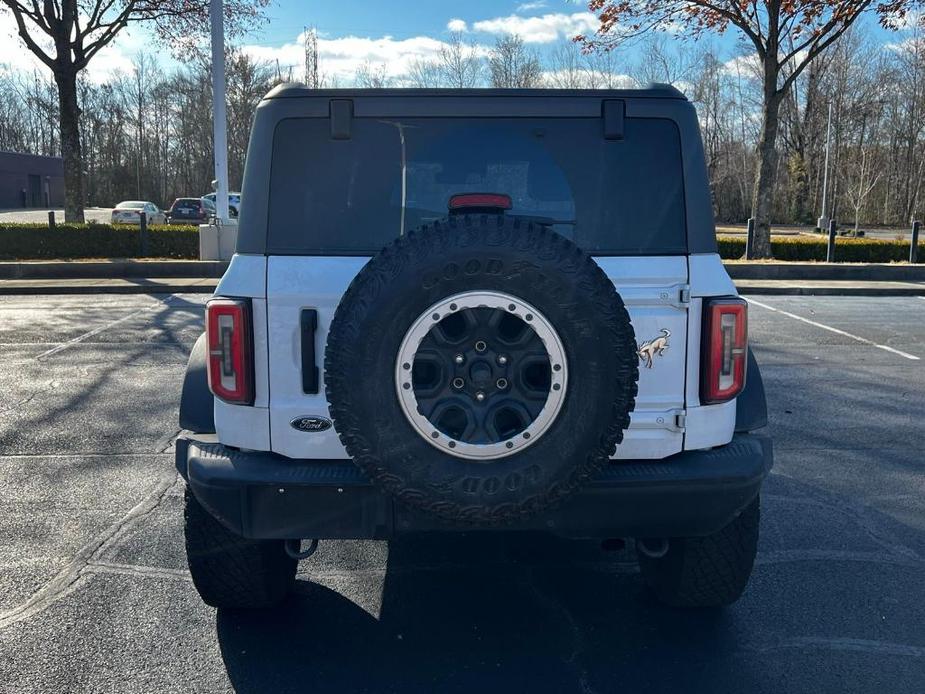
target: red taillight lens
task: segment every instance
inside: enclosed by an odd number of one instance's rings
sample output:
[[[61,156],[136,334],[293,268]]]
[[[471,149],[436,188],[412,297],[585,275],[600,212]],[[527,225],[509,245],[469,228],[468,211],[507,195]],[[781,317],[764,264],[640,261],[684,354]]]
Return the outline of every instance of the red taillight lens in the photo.
[[[253,342],[249,300],[222,299],[209,300],[206,307],[206,327],[208,350],[208,383],[213,394],[225,401],[236,404],[252,404],[254,399],[252,346]]]
[[[454,195],[450,197],[448,205],[449,210],[453,211],[468,208],[485,208],[503,210],[508,210],[512,208],[512,200],[510,196],[504,194],[488,193],[469,193]]]
[[[703,315],[701,383],[701,404],[715,404],[728,401],[737,396],[745,385],[747,352],[747,303],[739,297],[703,300]]]

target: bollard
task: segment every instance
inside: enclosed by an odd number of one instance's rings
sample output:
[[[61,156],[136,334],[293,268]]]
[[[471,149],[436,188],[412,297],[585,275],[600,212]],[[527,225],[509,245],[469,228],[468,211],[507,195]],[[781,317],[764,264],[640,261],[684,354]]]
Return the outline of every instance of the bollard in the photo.
[[[147,221],[147,217],[145,212],[140,212],[140,255],[144,257],[148,255]]]
[[[912,228],[912,232],[910,248],[909,262],[913,264],[917,263],[918,247],[918,242],[920,225],[920,221],[913,221]]]
[[[745,258],[749,260],[753,259],[755,255],[754,248],[755,224],[755,218],[749,218],[747,222],[747,234]]]
[[[835,248],[836,230],[837,226],[836,222],[833,218],[829,223],[827,248],[826,257],[826,262],[835,262]]]
[[[56,224],[55,217],[55,213],[53,209],[48,212],[48,218],[49,230],[55,230]]]

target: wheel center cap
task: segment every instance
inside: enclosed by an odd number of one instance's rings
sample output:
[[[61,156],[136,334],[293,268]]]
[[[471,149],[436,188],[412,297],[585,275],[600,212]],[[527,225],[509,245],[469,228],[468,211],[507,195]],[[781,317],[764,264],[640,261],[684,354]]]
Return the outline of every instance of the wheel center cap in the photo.
[[[470,376],[474,384],[478,387],[486,387],[491,384],[493,372],[491,366],[483,361],[480,361],[473,364],[470,370]]]

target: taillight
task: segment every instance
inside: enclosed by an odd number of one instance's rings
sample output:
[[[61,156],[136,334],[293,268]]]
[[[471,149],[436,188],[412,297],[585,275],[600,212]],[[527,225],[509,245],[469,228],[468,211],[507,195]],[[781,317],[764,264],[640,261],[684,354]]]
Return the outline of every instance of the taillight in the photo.
[[[222,298],[210,300],[206,306],[206,327],[208,351],[208,383],[213,394],[225,401],[236,404],[252,404],[254,399],[253,370],[253,340],[249,301]]]
[[[747,352],[747,303],[738,297],[703,300],[703,325],[701,354],[702,358],[700,399],[702,404],[715,404],[728,401],[737,396],[745,385]]]

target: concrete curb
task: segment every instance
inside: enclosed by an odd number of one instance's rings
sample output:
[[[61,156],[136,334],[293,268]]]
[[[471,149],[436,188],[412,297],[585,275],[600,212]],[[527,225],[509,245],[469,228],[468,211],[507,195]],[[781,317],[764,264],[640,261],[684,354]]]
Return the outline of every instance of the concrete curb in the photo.
[[[213,293],[218,281],[211,278],[185,278],[181,279],[97,280],[0,280],[0,295],[81,295],[104,294],[160,294]],[[925,284],[867,282],[858,284],[793,283],[744,280],[736,283],[737,290],[743,295],[816,296],[846,296],[869,297],[907,296],[925,296]]]
[[[901,282],[925,281],[925,265],[848,263],[838,264],[795,262],[746,262],[732,261],[723,263],[733,280],[770,280],[849,281],[872,282],[880,281]]]
[[[38,261],[0,262],[0,280],[22,280],[109,279],[136,278],[221,278],[228,266],[228,261],[168,260],[127,260],[89,261]]]
[[[138,260],[126,259],[106,261],[62,261],[52,262],[38,261],[0,262],[0,280],[36,280],[154,278],[220,278],[229,264],[224,261],[171,260]],[[836,264],[793,262],[748,262],[731,261],[723,263],[733,280],[856,281],[925,282],[925,265],[848,263]]]

